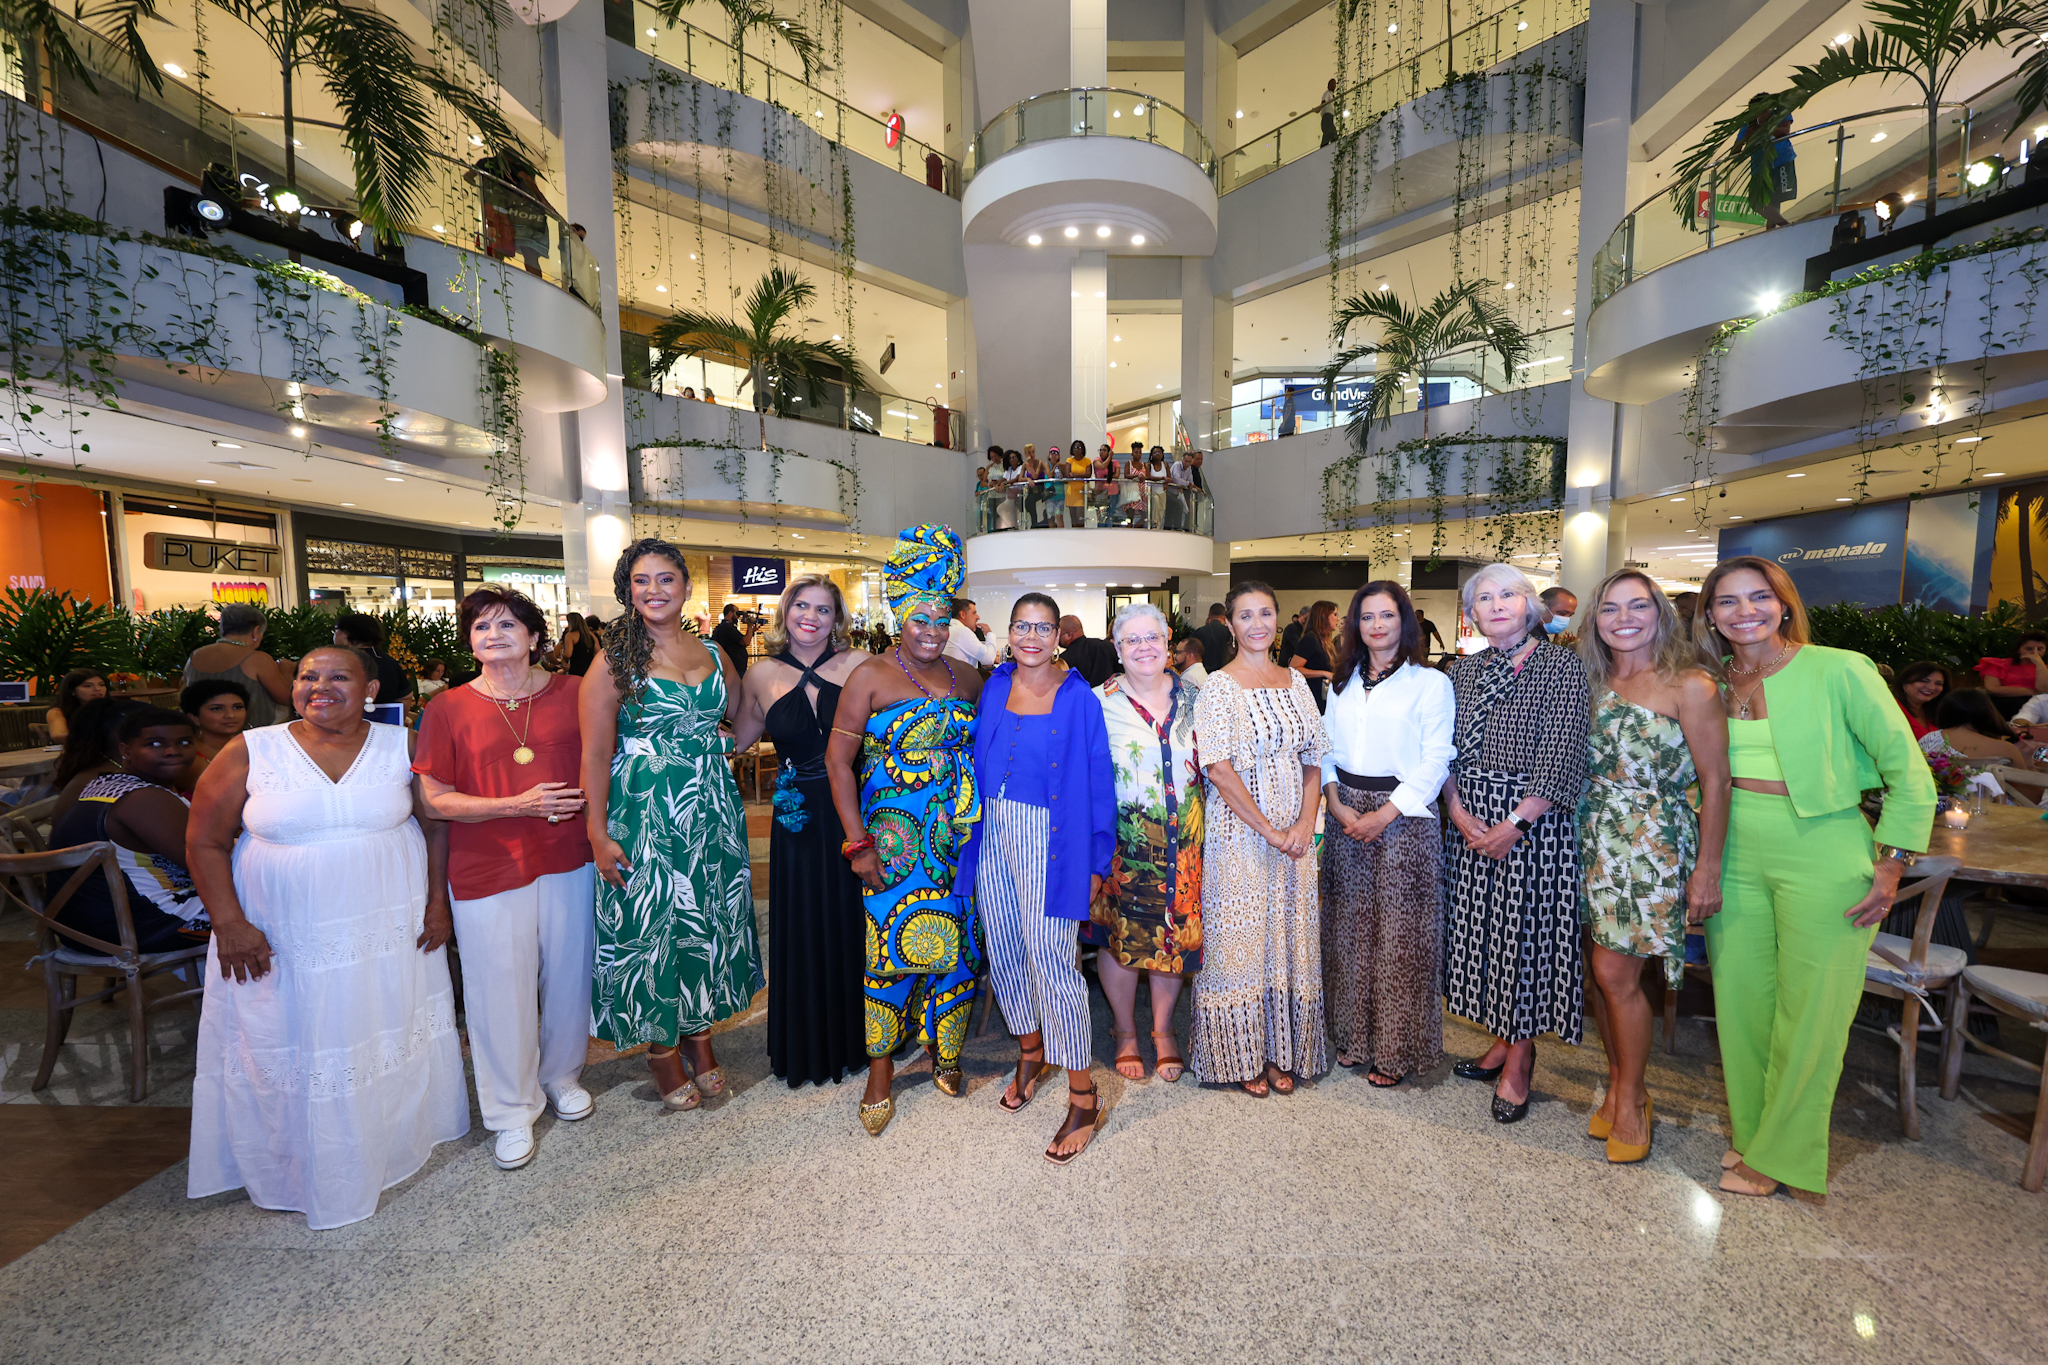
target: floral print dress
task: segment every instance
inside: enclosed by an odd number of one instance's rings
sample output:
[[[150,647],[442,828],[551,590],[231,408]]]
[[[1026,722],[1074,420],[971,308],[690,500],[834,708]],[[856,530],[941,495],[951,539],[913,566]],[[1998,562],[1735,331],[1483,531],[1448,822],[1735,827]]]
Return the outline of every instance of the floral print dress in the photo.
[[[1202,856],[1204,833],[1204,786],[1193,719],[1199,688],[1174,676],[1168,711],[1155,718],[1123,690],[1121,674],[1095,689],[1104,713],[1117,796],[1116,844],[1111,873],[1091,909],[1091,921],[1081,927],[1081,941],[1109,951],[1125,968],[1183,974],[1198,971],[1202,962]]]
[[[718,733],[728,699],[718,648],[706,641],[716,666],[695,686],[649,677],[638,698],[623,701],[618,714],[618,748],[612,761],[606,830],[622,849],[629,869],[624,890],[598,879],[593,1007],[597,1035],[623,1049],[645,1041],[667,1047],[747,1008],[764,983],[752,891],[749,845],[738,788],[725,759],[733,740]]]
[[[1666,981],[1674,990],[1682,984],[1686,933],[1685,883],[1695,864],[1699,841],[1698,818],[1687,794],[1697,773],[1679,722],[1609,692],[1595,709],[1589,744],[1585,792],[1577,807],[1580,852],[1585,882],[1583,915],[1597,945],[1632,956],[1663,956]]]

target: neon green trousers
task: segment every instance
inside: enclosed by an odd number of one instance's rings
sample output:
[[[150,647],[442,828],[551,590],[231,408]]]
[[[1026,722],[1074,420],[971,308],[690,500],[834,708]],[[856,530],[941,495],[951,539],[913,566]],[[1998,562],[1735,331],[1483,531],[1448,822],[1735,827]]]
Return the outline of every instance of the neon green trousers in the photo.
[[[1788,797],[1733,790],[1722,881],[1724,908],[1705,922],[1733,1146],[1752,1170],[1801,1190],[1825,1192],[1831,1110],[1842,1070],[1848,1033],[1862,994],[1867,954],[1876,928],[1856,928],[1843,913],[1869,893],[1873,872],[1873,836],[1856,808],[1811,818],[1798,817]]]

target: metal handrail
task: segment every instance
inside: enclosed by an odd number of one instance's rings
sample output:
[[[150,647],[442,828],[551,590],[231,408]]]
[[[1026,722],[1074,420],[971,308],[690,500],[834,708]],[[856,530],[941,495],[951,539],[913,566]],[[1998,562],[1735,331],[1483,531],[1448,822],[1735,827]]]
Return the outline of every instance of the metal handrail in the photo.
[[[1043,92],[1012,104],[985,123],[972,142],[968,179],[1005,154],[1031,142],[1048,142],[1070,137],[1109,136],[1173,147],[1158,135],[1158,112],[1163,110],[1180,119],[1185,129],[1193,134],[1199,155],[1189,153],[1185,146],[1173,148],[1198,165],[1212,182],[1217,178],[1218,161],[1214,148],[1200,124],[1178,107],[1141,91],[1117,87],[1072,87]],[[1092,127],[1086,109],[1095,96],[1121,96],[1139,101],[1148,113],[1146,134],[1118,132],[1109,127],[1110,119],[1103,119],[1100,131]],[[1084,111],[1078,129],[1070,120],[1058,138],[1028,136],[1025,112],[1033,106],[1058,98],[1072,102],[1078,95]],[[1016,140],[991,156],[982,155],[989,138],[1007,120],[1015,123]],[[1112,119],[1121,111],[1111,110]]]
[[[1005,480],[999,485],[975,489],[974,523],[977,535],[1041,528],[1035,525],[1000,525],[1006,509],[1013,519],[1024,513],[1065,517],[1070,506],[1080,509],[1084,525],[1067,529],[1150,529],[1213,535],[1214,501],[1210,491],[1161,479],[1120,474],[1113,479],[1053,477]],[[1077,483],[1085,486],[1084,501],[1076,506],[1063,501],[1066,488]],[[1019,494],[1028,489],[1040,490],[1043,498],[1034,508]],[[1087,524],[1087,513],[1092,510],[1097,515],[1094,525]]]

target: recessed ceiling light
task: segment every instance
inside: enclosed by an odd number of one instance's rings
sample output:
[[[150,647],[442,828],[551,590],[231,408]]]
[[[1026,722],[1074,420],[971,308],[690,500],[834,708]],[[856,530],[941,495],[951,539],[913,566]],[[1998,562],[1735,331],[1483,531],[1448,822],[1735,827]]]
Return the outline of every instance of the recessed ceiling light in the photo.
[[[1518,23],[1517,28],[1518,32],[1526,30],[1529,26],[1528,21],[1524,20]]]
[[[1848,497],[1838,497],[1834,500],[1838,502],[1849,502],[1853,500]]]
[[[1670,497],[1669,501],[1677,502],[1681,502],[1685,500],[1683,495]]]
[[[1163,384],[1155,384],[1155,390],[1163,390]]]
[[[337,505],[348,507],[353,507],[357,505],[353,502],[342,502]]]
[[[217,484],[217,480],[201,478],[196,480],[195,482],[202,485],[213,485]]]
[[[1146,238],[1144,234],[1133,234],[1130,240],[1132,246],[1143,246],[1146,242]]]
[[[1739,520],[1744,518],[1739,514],[1732,514],[1729,519],[1732,520]]]
[[[1113,335],[1112,340],[1116,342],[1120,342],[1121,338],[1120,334],[1115,334],[1117,335]]]
[[[2006,477],[2006,473],[2002,471],[1984,473],[1983,477],[1988,478],[1995,478]]]
[[[669,288],[665,285],[656,285],[656,292],[667,293]]]
[[[1064,236],[1070,239],[1079,237],[1079,229],[1075,226],[1070,226],[1064,229]]]
[[[1096,234],[1098,238],[1106,238],[1111,235],[1112,230],[1107,224],[1096,228]]]
[[[1842,33],[1835,36],[1834,41],[1834,45],[1845,45],[1849,43],[1851,39],[1851,35],[1847,33]]]
[[[175,78],[183,79],[186,73],[182,67],[176,63],[166,62],[161,65],[165,72]]]
[[[385,481],[396,482],[401,482],[405,481],[401,476],[385,476]]]
[[[431,226],[431,230],[438,234],[445,233],[445,226],[441,224],[435,224]]]
[[[1515,282],[1508,282],[1502,287],[1507,290],[1512,290],[1516,288]]]
[[[1981,441],[1983,437],[1973,435],[1971,436],[1963,436],[1955,438],[1957,443],[1973,443]]]
[[[241,444],[217,440],[215,440],[211,443],[216,447],[222,449],[240,449],[244,448]]]
[[[1807,477],[1804,472],[1787,473],[1786,477],[1791,478]]]
[[[1563,316],[1569,317],[1573,316],[1574,312],[1573,308],[1568,307],[1561,310]]]
[[[294,426],[289,429],[289,434],[295,438],[304,438],[307,434],[305,427]]]
[[[1027,238],[1027,244],[1034,246],[1042,245],[1042,235],[1035,233],[1031,233]]]
[[[1117,368],[1119,364],[1115,361],[1111,361],[1109,364],[1109,368]]]

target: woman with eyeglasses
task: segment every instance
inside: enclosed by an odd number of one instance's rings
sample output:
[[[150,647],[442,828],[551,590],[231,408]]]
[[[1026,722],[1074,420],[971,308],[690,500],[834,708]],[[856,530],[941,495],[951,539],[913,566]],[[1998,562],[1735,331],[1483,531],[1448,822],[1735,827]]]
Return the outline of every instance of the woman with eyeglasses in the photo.
[[[1081,932],[1082,942],[1097,947],[1096,970],[1114,1017],[1115,1070],[1129,1081],[1145,1079],[1135,1020],[1135,1000],[1140,974],[1149,975],[1156,1076],[1170,1085],[1186,1067],[1173,1033],[1173,1014],[1185,977],[1200,970],[1203,946],[1201,909],[1204,782],[1198,760],[1194,713],[1199,687],[1168,669],[1170,629],[1165,616],[1147,601],[1122,607],[1110,629],[1123,671],[1096,689],[1108,733],[1116,796],[1116,846],[1109,874]]]
[[[998,665],[982,690],[973,770],[984,808],[963,849],[956,886],[973,887],[990,957],[990,978],[1006,1021],[1021,1047],[1016,1074],[998,1103],[1012,1114],[1030,1103],[1049,1066],[1067,1070],[1068,1111],[1044,1156],[1055,1165],[1067,1165],[1085,1149],[1100,1123],[1101,1105],[1089,1074],[1092,1063],[1087,988],[1077,963],[1077,933],[1110,866],[1115,842],[1115,792],[1102,706],[1081,675],[1058,659],[1058,606],[1045,594],[1030,592],[1018,597],[1009,616],[1010,660]]]

